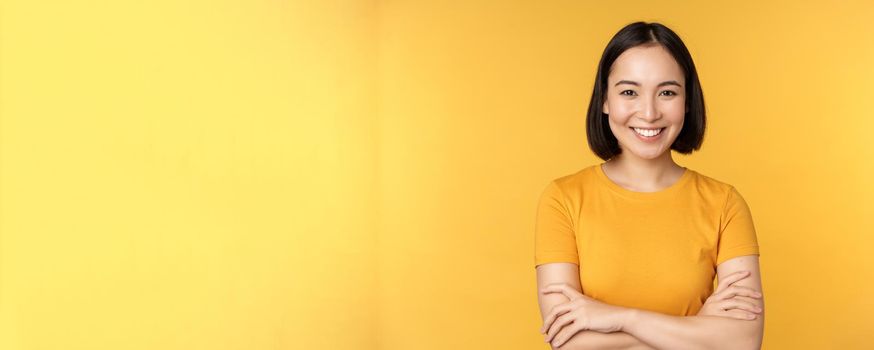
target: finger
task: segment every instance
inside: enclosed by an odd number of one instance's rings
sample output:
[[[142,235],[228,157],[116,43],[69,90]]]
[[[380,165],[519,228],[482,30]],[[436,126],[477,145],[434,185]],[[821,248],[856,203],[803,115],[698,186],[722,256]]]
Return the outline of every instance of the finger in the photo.
[[[724,289],[733,283],[738,281],[744,278],[744,276],[749,275],[749,273],[745,271],[739,271],[719,279],[716,288],[717,291]]]
[[[750,303],[754,305],[758,305],[762,302],[757,298],[753,298],[744,296],[736,296],[731,298],[732,299],[736,299],[744,301]]]
[[[725,311],[732,310],[741,310],[752,313],[757,314],[762,313],[762,309],[759,306],[742,301],[734,301],[734,299],[730,299],[719,304],[718,305],[720,309]]]
[[[574,300],[579,297],[580,292],[575,289],[569,285],[565,283],[559,283],[553,284],[548,285],[541,290],[541,294],[546,294],[555,292],[559,292],[563,294],[571,300]]]
[[[756,298],[760,298],[762,295],[760,292],[753,288],[741,286],[734,285],[726,289],[716,295],[717,300],[721,300],[728,299],[734,296],[744,296]]]
[[[565,327],[569,324],[573,323],[574,319],[569,312],[558,318],[552,325],[547,333],[545,338],[546,342],[551,342],[556,334],[558,333]]]
[[[749,271],[739,271],[728,276],[723,280],[718,280],[717,292],[721,291],[729,286],[734,283],[744,278],[749,276]]]
[[[553,348],[557,348],[565,344],[571,337],[577,333],[582,330],[576,323],[571,323],[563,328],[555,337],[551,344]]]
[[[555,321],[556,318],[568,312],[573,311],[577,307],[573,301],[568,301],[553,306],[550,311],[546,316],[544,320],[544,324],[541,328],[541,333],[545,333],[548,329],[550,324]]]
[[[741,320],[753,320],[757,318],[758,317],[754,314],[746,311],[740,310],[730,310],[723,313],[728,317],[729,317]]]
[[[728,299],[734,296],[740,295],[749,297],[754,298],[760,298],[762,295],[762,293],[753,288],[741,286],[734,285],[723,291],[720,297],[723,299]]]
[[[738,281],[748,277],[751,275],[750,271],[744,271],[739,271],[732,274],[726,277],[724,281],[719,281],[717,286],[722,286],[723,289],[733,284]]]
[[[576,288],[567,283],[552,283],[554,284],[549,284],[544,287],[541,291],[549,290],[558,291],[563,291],[570,292],[573,294],[580,294],[581,292]]]
[[[557,318],[570,310],[567,306],[565,302],[557,305],[553,307],[547,315],[541,328],[541,333],[545,333],[551,326],[556,319]]]
[[[567,303],[563,303],[555,306],[551,309],[544,320],[544,324],[541,328],[541,333],[545,332],[549,329],[556,318],[571,310],[570,309],[571,304]]]
[[[551,283],[553,284],[548,284],[541,289],[540,288],[541,293],[547,293],[547,291],[560,291],[562,286],[563,287],[567,286],[567,283]]]
[[[732,298],[720,303],[720,307],[724,309],[740,309],[748,311],[755,313],[759,313],[763,310],[756,304],[741,300],[737,298]]]
[[[743,297],[745,298],[758,299],[762,299],[762,293],[752,288],[743,287],[739,286],[732,286],[729,293],[728,291],[725,295],[726,299]]]

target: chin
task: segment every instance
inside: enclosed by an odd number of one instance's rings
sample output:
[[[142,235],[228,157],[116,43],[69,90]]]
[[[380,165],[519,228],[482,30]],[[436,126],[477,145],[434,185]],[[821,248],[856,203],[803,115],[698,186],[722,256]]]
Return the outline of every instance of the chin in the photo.
[[[656,159],[662,156],[665,152],[669,152],[669,150],[665,151],[664,150],[660,152],[652,152],[652,150],[644,151],[646,152],[638,152],[625,149],[627,150],[623,150],[623,153],[630,153],[634,155],[636,157],[642,159],[648,159],[646,160]]]
[[[634,155],[641,159],[643,159],[650,160],[659,158],[661,155],[662,154],[650,155],[642,155],[634,153],[636,154]]]

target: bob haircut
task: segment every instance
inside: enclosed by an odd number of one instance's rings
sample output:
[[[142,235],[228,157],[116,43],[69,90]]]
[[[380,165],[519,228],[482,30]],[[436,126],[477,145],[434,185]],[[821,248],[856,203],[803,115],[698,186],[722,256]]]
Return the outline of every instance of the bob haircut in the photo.
[[[658,23],[648,23],[639,21],[627,25],[615,34],[604,50],[599,63],[586,119],[586,129],[589,147],[601,159],[608,160],[622,152],[617,139],[610,129],[607,115],[603,113],[602,108],[607,96],[607,82],[610,70],[617,57],[626,50],[641,45],[660,45],[670,52],[684,72],[687,111],[684,118],[684,126],[670,148],[682,154],[689,154],[701,148],[705,130],[706,120],[703,94],[694,63],[688,50],[678,35],[666,26]]]

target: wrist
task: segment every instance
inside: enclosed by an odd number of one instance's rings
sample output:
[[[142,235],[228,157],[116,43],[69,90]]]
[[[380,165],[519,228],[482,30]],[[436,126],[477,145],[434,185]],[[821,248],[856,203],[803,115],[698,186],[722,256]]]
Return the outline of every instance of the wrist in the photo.
[[[630,334],[629,330],[633,328],[637,321],[639,314],[638,310],[633,308],[624,308],[621,312],[622,314],[620,326],[620,331],[623,331]]]

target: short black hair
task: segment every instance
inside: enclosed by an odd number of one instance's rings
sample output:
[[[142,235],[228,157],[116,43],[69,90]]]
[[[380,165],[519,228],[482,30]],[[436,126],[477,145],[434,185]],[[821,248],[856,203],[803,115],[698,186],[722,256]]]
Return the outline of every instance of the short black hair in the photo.
[[[611,66],[621,53],[633,47],[644,45],[660,45],[669,51],[682,69],[685,77],[686,103],[687,111],[684,118],[684,126],[670,148],[686,155],[700,148],[703,142],[706,120],[703,94],[694,63],[686,46],[676,33],[660,23],[650,23],[639,21],[627,25],[617,32],[605,48],[599,63],[586,119],[586,129],[589,147],[601,159],[608,160],[622,152],[617,139],[610,129],[608,120],[602,109],[607,96],[607,82]]]

